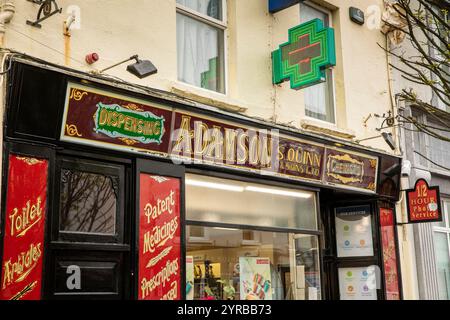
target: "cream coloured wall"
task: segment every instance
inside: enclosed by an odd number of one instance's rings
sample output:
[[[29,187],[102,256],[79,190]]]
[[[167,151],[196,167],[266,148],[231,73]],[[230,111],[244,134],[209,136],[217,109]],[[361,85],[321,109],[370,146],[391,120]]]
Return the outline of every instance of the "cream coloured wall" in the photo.
[[[316,1],[331,10],[336,31],[337,65],[335,69],[336,115],[337,120],[335,125],[304,118],[303,91],[290,90],[288,82],[276,86],[272,86],[271,63],[271,51],[287,40],[287,30],[299,23],[299,5],[294,6],[273,15],[267,12],[267,0],[227,0],[226,58],[227,64],[227,91],[224,95],[186,85],[177,81],[176,24],[176,0],[57,0],[58,4],[63,8],[63,13],[55,15],[42,23],[42,30],[26,25],[26,20],[34,20],[39,6],[27,1],[15,1],[16,13],[11,23],[6,26],[5,47],[29,54],[48,61],[84,71],[104,68],[136,53],[151,60],[158,67],[158,73],[141,81],[126,71],[124,65],[106,72],[130,82],[169,91],[176,89],[179,94],[203,96],[247,108],[245,114],[301,129],[303,124],[325,127],[361,139],[379,134],[373,129],[380,123],[371,119],[364,128],[363,119],[370,113],[381,114],[389,110],[390,104],[385,53],[378,47],[377,43],[384,43],[384,37],[379,30],[357,25],[349,20],[348,6],[356,6],[365,12],[372,4],[381,8],[382,0]],[[81,29],[71,30],[71,37],[63,36],[63,22],[68,16],[67,9],[72,5],[79,6],[81,15]],[[85,54],[97,52],[101,59],[91,67],[84,62]],[[382,138],[363,142],[368,145],[389,151]]]
[[[176,0],[57,0],[64,13],[55,15],[42,23],[42,30],[26,25],[26,20],[35,20],[38,6],[28,1],[15,0],[16,12],[12,20],[6,27],[4,47],[17,50],[53,63],[83,71],[90,71],[106,67],[135,54],[152,61],[158,67],[158,73],[141,81],[127,72],[124,65],[106,72],[129,82],[169,91],[177,89],[180,94],[204,96],[222,102],[234,104],[246,108],[246,115],[285,124],[301,130],[302,124],[328,128],[337,134],[344,133],[360,139],[378,135],[374,129],[381,123],[378,119],[371,118],[364,127],[363,120],[371,113],[383,114],[391,108],[387,65],[385,52],[377,45],[385,43],[385,38],[377,28],[369,29],[368,23],[360,27],[349,20],[348,7],[355,6],[366,12],[366,19],[377,18],[370,15],[369,6],[382,7],[382,0],[342,0],[316,1],[331,10],[336,34],[337,64],[335,72],[336,113],[337,123],[333,125],[305,118],[303,92],[291,90],[287,82],[276,86],[272,86],[271,52],[287,40],[287,30],[299,23],[299,6],[294,6],[273,15],[267,12],[267,0],[227,0],[226,58],[227,62],[227,93],[223,95],[177,82],[176,19]],[[70,38],[63,36],[63,22],[68,17],[67,8],[72,5],[79,6],[81,15],[81,28],[72,30]],[[411,263],[410,234],[405,231],[400,235],[402,262]],[[404,287],[409,293],[406,298],[417,297],[413,276],[414,270],[408,270]],[[362,144],[390,151],[382,138],[366,141]],[[91,67],[84,62],[85,54],[96,52],[100,55],[100,60]]]

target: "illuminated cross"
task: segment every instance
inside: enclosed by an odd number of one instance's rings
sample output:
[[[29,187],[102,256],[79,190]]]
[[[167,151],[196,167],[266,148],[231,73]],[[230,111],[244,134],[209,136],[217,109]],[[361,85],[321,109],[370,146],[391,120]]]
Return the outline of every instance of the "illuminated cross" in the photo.
[[[306,34],[299,37],[297,42],[295,42],[282,48],[282,60],[288,60],[290,65],[300,64],[300,74],[306,74],[311,72],[311,59],[321,56],[321,47],[320,42],[318,42],[311,44],[309,34]]]
[[[276,50],[272,53],[273,65],[273,83],[277,84],[290,79],[291,89],[299,89],[325,81],[325,69],[335,65],[334,29],[323,27],[323,22],[319,19],[314,19],[289,30],[289,41],[283,44]]]

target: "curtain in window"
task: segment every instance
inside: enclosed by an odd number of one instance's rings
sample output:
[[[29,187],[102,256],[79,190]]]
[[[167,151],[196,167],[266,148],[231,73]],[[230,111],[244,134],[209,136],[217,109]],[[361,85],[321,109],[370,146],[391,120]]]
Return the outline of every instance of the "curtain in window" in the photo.
[[[304,89],[305,111],[305,115],[321,120],[331,122],[335,122],[334,116],[332,76],[332,72],[327,69],[326,75],[327,81]],[[300,22],[303,23],[317,18],[322,20],[325,26],[329,26],[329,19],[327,14],[307,5],[301,4],[300,7]]]
[[[219,20],[222,20],[222,5],[221,7],[222,0],[177,0],[177,3],[186,7],[194,10],[200,13]]]
[[[182,14],[178,12],[177,17],[177,37],[178,69],[178,80],[200,87],[221,92],[223,92],[223,62],[222,64],[223,55],[222,51],[223,31],[208,24]],[[177,0],[178,3],[188,8],[216,19],[221,19],[222,15],[221,4],[221,0]]]
[[[450,262],[448,242],[447,234],[442,232],[434,232],[434,238],[435,248],[436,252],[437,274],[439,286],[439,298],[442,300],[446,300],[450,299]]]

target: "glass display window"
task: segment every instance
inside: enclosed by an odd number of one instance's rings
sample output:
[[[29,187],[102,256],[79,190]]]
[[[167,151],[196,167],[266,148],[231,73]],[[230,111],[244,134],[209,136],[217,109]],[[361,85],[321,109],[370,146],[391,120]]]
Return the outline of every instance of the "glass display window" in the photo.
[[[188,225],[186,231],[186,258],[187,282],[186,287],[187,299],[202,300],[316,300],[321,299],[319,236],[316,208],[316,198],[314,192],[205,176],[186,174],[186,216]]]

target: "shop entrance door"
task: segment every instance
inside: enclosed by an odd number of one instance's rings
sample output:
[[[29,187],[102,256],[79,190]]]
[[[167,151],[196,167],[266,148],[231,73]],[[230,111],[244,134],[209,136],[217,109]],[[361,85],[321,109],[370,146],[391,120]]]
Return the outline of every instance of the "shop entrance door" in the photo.
[[[45,298],[50,299],[129,299],[131,279],[131,231],[132,208],[130,200],[131,187],[130,178],[132,160],[71,152],[57,153],[54,171],[54,185],[52,189],[48,225],[47,249],[45,269]]]
[[[335,203],[332,207],[332,214],[329,215],[329,225],[332,231],[333,257],[327,265],[328,271],[331,277],[332,299],[341,300],[379,300],[383,299],[383,294],[380,267],[380,263],[381,259],[380,254],[379,236],[377,228],[378,223],[378,219],[375,213],[375,201],[362,203],[358,202],[343,201],[342,203]]]
[[[318,268],[320,258],[318,248],[318,241],[317,236],[304,234],[291,234],[291,241],[292,252],[291,257],[291,278],[295,281],[292,281],[292,292],[294,300],[320,300],[321,298],[320,272]]]

